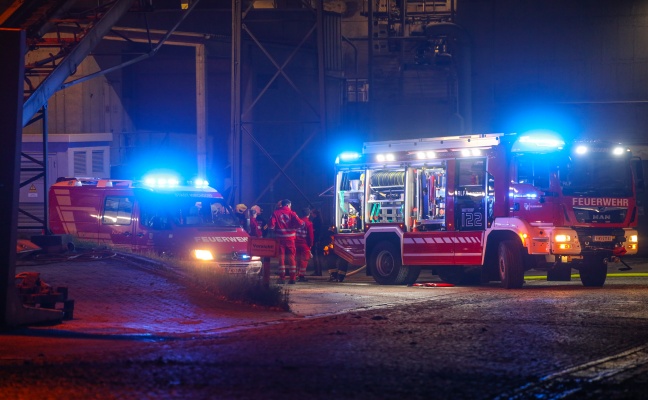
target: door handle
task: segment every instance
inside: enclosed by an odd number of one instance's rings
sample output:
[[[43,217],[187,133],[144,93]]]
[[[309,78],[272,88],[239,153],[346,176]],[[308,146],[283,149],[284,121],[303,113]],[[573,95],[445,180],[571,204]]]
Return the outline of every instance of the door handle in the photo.
[[[138,237],[140,238],[144,236],[144,234],[140,232],[137,234],[137,238]]]
[[[129,232],[124,232],[123,235],[127,237],[131,236],[131,233]]]

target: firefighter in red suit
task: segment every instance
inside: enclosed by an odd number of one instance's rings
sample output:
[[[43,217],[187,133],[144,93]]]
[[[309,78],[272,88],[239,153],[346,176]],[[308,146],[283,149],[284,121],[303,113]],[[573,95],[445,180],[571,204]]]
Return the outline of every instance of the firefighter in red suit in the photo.
[[[250,208],[250,229],[249,234],[253,237],[261,238],[263,236],[263,232],[262,228],[259,224],[257,218],[261,213],[262,211],[259,205],[255,205]]]
[[[298,282],[307,282],[305,275],[309,261],[312,257],[311,248],[314,242],[314,234],[313,225],[309,218],[310,212],[311,212],[310,208],[304,208],[299,216],[304,223],[304,225],[296,230],[296,237],[295,241],[296,249],[296,255],[298,270]]]
[[[288,283],[295,284],[296,266],[295,254],[296,250],[295,245],[296,229],[300,228],[304,223],[299,218],[295,212],[291,210],[291,201],[287,199],[281,200],[281,207],[277,208],[273,213],[270,220],[269,229],[274,230],[274,235],[277,240],[279,257],[279,278],[277,283],[281,284],[285,283],[286,271],[287,266],[289,271],[288,271],[290,279]]]

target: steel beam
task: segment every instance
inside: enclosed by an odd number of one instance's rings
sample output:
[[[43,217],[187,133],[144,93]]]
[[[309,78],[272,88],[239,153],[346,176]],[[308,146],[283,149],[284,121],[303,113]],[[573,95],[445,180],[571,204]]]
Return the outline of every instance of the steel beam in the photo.
[[[92,50],[98,45],[101,40],[117,22],[130,8],[135,0],[116,0],[114,4],[72,50],[70,53],[38,87],[32,95],[24,102],[22,121],[22,126],[26,125],[39,109],[43,107],[54,93],[59,90],[66,79],[75,72],[77,67]]]

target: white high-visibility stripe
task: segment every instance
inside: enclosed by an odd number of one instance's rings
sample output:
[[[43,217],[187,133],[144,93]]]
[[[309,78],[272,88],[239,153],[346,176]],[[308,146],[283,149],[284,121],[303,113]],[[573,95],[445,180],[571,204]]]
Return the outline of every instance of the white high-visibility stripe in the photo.
[[[414,242],[417,243],[424,243],[425,241],[421,238],[414,238]]]
[[[445,256],[445,257],[455,255],[452,253],[404,253],[404,256],[411,257],[438,257]]]
[[[453,243],[458,243],[459,242],[457,238],[455,237],[452,238]]]
[[[452,240],[450,238],[446,237],[444,237],[443,240],[446,243],[451,244],[452,242]]]
[[[429,244],[430,244],[434,243],[434,239],[432,238],[425,238],[425,242]]]
[[[404,238],[403,241],[404,244],[410,244],[414,243],[414,240],[411,238]]]
[[[93,207],[65,206],[58,207],[62,210],[67,211],[74,211],[85,212],[89,214],[93,214],[95,212],[95,208]]]
[[[60,216],[61,214],[61,217],[62,221],[69,222],[75,222],[74,215],[74,213],[70,211],[63,211],[62,209]]]
[[[439,238],[438,237],[434,238],[434,241],[439,244],[443,244],[444,242],[443,238]]]
[[[461,243],[466,243],[466,238],[460,237],[458,238]],[[469,241],[469,238],[468,239]]]
[[[455,253],[455,256],[459,257],[480,256],[483,254],[481,253]]]

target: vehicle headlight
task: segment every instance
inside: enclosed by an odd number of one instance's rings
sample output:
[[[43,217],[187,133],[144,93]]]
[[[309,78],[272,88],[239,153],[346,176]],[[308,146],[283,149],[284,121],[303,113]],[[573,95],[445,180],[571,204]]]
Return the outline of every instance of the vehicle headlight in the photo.
[[[630,235],[629,238],[629,242],[634,243],[638,243],[638,235]]]
[[[558,234],[554,236],[554,242],[561,243],[569,242],[571,241],[571,237],[569,235],[563,234]]]
[[[261,261],[261,257],[257,256],[252,256],[251,259],[251,261]]]
[[[200,260],[209,261],[214,260],[214,257],[210,250],[206,250],[205,250],[198,249],[194,250],[194,255],[196,259]]]

